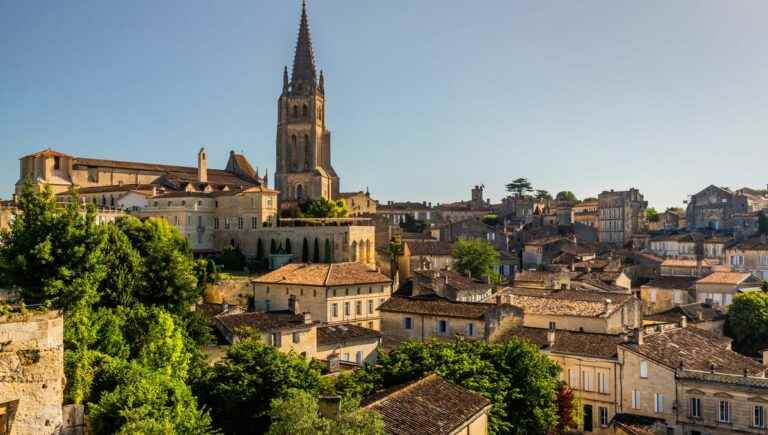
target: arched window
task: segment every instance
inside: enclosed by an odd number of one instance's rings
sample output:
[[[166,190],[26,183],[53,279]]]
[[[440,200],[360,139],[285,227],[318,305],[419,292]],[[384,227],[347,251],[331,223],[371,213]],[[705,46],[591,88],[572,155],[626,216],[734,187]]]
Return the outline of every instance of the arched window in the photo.
[[[311,154],[311,149],[309,143],[309,135],[305,134],[304,137],[305,165],[305,166],[308,170],[310,166]]]
[[[303,117],[307,117],[308,115],[308,107],[305,103],[303,106]]]
[[[299,106],[295,105],[293,107],[293,117],[298,117],[298,107]]]

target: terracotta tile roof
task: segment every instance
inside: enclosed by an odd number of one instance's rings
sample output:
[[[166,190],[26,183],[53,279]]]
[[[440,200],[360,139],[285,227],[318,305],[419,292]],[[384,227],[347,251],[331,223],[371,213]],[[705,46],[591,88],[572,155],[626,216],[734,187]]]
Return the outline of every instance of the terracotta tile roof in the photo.
[[[476,415],[490,408],[491,402],[481,395],[449,382],[437,375],[433,374],[422,379],[388,391],[386,395],[365,402],[365,408],[376,412],[382,416],[386,433],[394,435],[448,435],[465,426]]]
[[[547,338],[548,329],[519,326],[504,333],[497,341],[505,341],[514,336],[525,338],[542,349],[551,352],[584,355],[602,358],[617,358],[617,346],[625,341],[623,336],[616,335],[560,330],[555,330],[555,342],[553,346],[549,346]]]
[[[81,194],[103,193],[114,192],[143,191],[147,191],[151,192],[156,186],[149,184],[124,184],[120,185],[100,186],[88,187],[84,187],[77,189],[77,192]]]
[[[540,290],[536,293],[526,289],[506,288],[501,291],[502,301],[521,308],[525,314],[589,317],[604,317],[613,313],[630,300],[634,299],[633,295],[612,293],[581,291],[570,291],[544,292]]]
[[[487,283],[469,278],[459,273],[448,270],[441,270],[439,271],[418,271],[414,272],[414,277],[417,285],[429,288],[433,288],[434,280],[442,280],[448,288],[452,288],[457,291],[486,290],[490,289],[491,285]]]
[[[381,338],[382,334],[378,331],[351,324],[346,324],[342,325],[328,325],[317,328],[317,341],[318,345],[329,345],[341,343],[345,343],[351,341],[377,341]]]
[[[318,321],[310,324],[305,324],[303,315],[297,315],[287,312],[249,312],[247,313],[231,314],[220,315],[215,317],[216,321],[229,330],[233,331],[238,327],[252,327],[260,331],[266,332],[282,330],[303,329],[307,329],[317,325]]]
[[[529,271],[525,270],[515,274],[514,279],[515,282],[545,282],[551,279],[557,279],[560,274],[559,272],[537,271]]]
[[[694,268],[698,267],[697,260],[693,259],[667,259],[662,262],[661,267],[687,267]],[[707,259],[703,259],[701,266],[704,267],[711,267],[712,265]]]
[[[752,273],[742,272],[715,272],[696,281],[697,284],[729,284],[736,285],[741,283],[752,277]]]
[[[411,254],[412,255],[437,256],[451,256],[452,254],[453,247],[451,243],[442,241],[418,240],[412,240],[404,242],[407,244]]]
[[[495,304],[484,303],[458,302],[452,301],[436,296],[413,297],[409,298],[405,297],[393,296],[379,307],[379,311],[432,315],[463,318],[480,319],[495,308]]]
[[[621,428],[624,432],[630,435],[655,435],[666,428],[666,422],[664,419],[632,414],[620,413],[615,415],[611,422],[613,423],[615,427]]]
[[[645,284],[640,287],[651,287],[665,289],[673,289],[686,290],[693,289],[697,279],[692,277],[660,277],[652,280],[646,284]]]
[[[317,286],[337,286],[382,283],[390,283],[392,279],[358,262],[348,262],[346,263],[322,263],[314,264],[292,263],[254,279],[253,282],[263,284],[287,284]]]
[[[706,371],[710,371],[711,364],[715,364],[715,371],[721,373],[742,374],[745,368],[750,375],[759,375],[765,371],[765,367],[750,358],[737,353],[727,348],[729,341],[712,333],[692,326],[684,328],[674,328],[659,332],[655,332],[643,335],[643,344],[627,343],[620,345],[671,369],[679,368],[682,361],[684,369]]]
[[[21,157],[21,159],[29,157],[71,157],[71,156],[55,150],[51,148],[46,149],[26,156]]]
[[[745,240],[736,243],[728,249],[736,249],[744,251],[768,251],[768,238],[764,237],[757,237]]]
[[[693,303],[674,307],[664,312],[644,316],[645,320],[649,320],[658,322],[675,323],[680,323],[682,315],[686,317],[687,321],[693,323],[723,320],[727,317],[726,313],[710,305],[701,303]]]

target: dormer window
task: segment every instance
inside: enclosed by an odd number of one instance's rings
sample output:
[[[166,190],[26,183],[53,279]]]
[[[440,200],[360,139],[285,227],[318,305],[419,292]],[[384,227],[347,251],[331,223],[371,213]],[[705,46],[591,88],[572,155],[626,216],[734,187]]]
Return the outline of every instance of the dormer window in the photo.
[[[55,156],[54,159],[54,170],[59,170],[61,165],[60,157],[59,156]]]

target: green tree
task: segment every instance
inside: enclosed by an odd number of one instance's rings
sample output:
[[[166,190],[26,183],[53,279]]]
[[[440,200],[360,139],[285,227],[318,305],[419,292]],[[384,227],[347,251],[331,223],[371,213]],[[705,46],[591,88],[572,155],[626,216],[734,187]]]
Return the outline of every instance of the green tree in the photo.
[[[99,393],[97,400],[89,404],[89,415],[94,434],[133,434],[137,433],[154,434],[204,434],[213,433],[210,416],[200,409],[188,386],[178,379],[167,374],[149,369],[136,362],[129,363],[121,360],[112,360],[101,374],[101,383],[111,387]]]
[[[300,207],[303,216],[309,218],[342,218],[347,216],[349,212],[344,201],[340,200],[333,201],[321,197],[320,199],[308,201],[301,204]]]
[[[465,273],[470,272],[473,277],[479,278],[485,276],[489,276],[494,270],[499,261],[500,255],[498,251],[488,242],[484,240],[473,239],[471,240],[459,240],[454,244],[453,251],[454,264],[457,270],[461,273]]]
[[[737,293],[728,309],[728,316],[726,322],[726,334],[734,339],[734,348],[740,352],[748,354],[756,354],[761,350],[768,347],[768,293],[760,292]]]
[[[646,220],[650,222],[658,222],[659,220],[659,215],[656,209],[651,207],[651,208],[646,209]]]
[[[765,212],[761,212],[759,216],[758,225],[758,229],[759,233],[764,235],[768,235],[768,216]]]
[[[577,198],[573,192],[569,191],[560,191],[562,192],[558,192],[555,198],[555,199],[559,201],[578,202]]]
[[[131,305],[137,302],[135,291],[145,284],[143,280],[144,275],[142,258],[129,239],[118,226],[111,224],[102,225],[106,240],[103,257],[105,266],[109,272],[100,283],[100,290],[101,298],[98,305],[113,307],[124,305]]]
[[[210,369],[210,372],[196,383],[195,391],[203,404],[210,409],[214,423],[226,433],[254,434],[263,433],[268,429],[270,421],[269,414],[270,401],[284,396],[289,389],[298,389],[313,393],[317,392],[320,382],[320,369],[317,363],[310,363],[303,358],[291,353],[287,354],[251,338],[245,338],[229,348],[226,360]]]
[[[545,190],[539,189],[535,191],[535,198],[539,200],[551,200],[552,198],[551,194],[547,191]]]
[[[490,414],[490,434],[518,434],[547,433],[554,430],[561,418],[558,414],[559,367],[533,345],[523,339],[513,338],[507,342],[499,344],[489,344],[483,341],[465,340],[420,342],[412,341],[404,342],[388,354],[382,354],[376,366],[366,366],[348,377],[340,377],[340,392],[348,396],[360,394],[366,396],[378,391],[419,379],[430,373],[437,373],[447,380],[479,393],[493,402],[493,406]]]
[[[383,421],[379,415],[370,411],[360,410],[354,400],[346,399],[342,401],[338,418],[327,418],[321,415],[317,397],[307,392],[295,389],[287,391],[284,397],[273,399],[271,403],[270,415],[272,422],[267,435],[378,435],[384,433]]]
[[[500,221],[497,214],[493,213],[489,213],[491,214],[484,215],[481,220],[487,225],[492,226],[499,225]]]
[[[188,242],[175,227],[161,219],[152,218],[142,221],[133,217],[118,218],[117,225],[129,239],[143,260],[143,282],[136,297],[144,304],[164,306],[176,312],[185,311],[197,301],[203,290],[198,287],[194,260]]]
[[[87,307],[99,300],[98,288],[107,273],[102,253],[106,235],[95,224],[95,214],[92,208],[81,209],[76,198],[72,196],[68,205],[59,208],[48,185],[38,192],[30,180],[26,180],[18,200],[18,211],[9,231],[3,233],[0,240],[0,267],[5,278],[20,289],[25,302],[29,304],[45,303],[68,311],[77,307]]]
[[[229,271],[242,271],[246,265],[246,258],[239,248],[234,246],[227,246],[218,257],[216,262],[222,265],[224,270]]]
[[[515,193],[517,197],[520,197],[527,193],[533,191],[532,183],[526,178],[517,178],[505,186],[507,191],[511,193]]]

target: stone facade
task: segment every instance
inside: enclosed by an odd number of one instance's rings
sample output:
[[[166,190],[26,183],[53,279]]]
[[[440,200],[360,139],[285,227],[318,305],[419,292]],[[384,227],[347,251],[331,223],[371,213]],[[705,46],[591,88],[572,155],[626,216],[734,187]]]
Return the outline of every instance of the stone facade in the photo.
[[[375,215],[377,210],[377,202],[371,198],[370,193],[361,191],[359,192],[343,192],[338,194],[337,199],[342,200],[345,204],[349,212],[349,216]]]
[[[599,206],[598,236],[599,242],[615,245],[622,245],[626,243],[643,227],[645,220],[645,211],[647,204],[643,196],[638,190],[633,188],[627,191],[604,191],[598,196]]]
[[[742,241],[727,248],[725,254],[726,260],[726,264],[730,266],[732,270],[750,272],[762,279],[768,281],[768,239],[765,235]]]
[[[599,201],[595,200],[591,200],[589,201],[583,201],[574,205],[572,209],[574,223],[579,223],[589,227],[598,229],[599,215],[598,211],[599,207]]]
[[[762,210],[768,207],[768,198],[764,192],[755,191],[751,189],[742,189],[735,192],[727,188],[711,185],[701,191],[691,196],[686,212],[687,223],[689,229],[733,230],[736,225],[737,217]]]
[[[62,408],[64,383],[63,350],[63,315],[59,312],[52,311],[43,313],[37,312],[25,314],[18,313],[0,317],[0,398],[0,421],[8,417],[9,403],[18,401],[16,405],[10,435],[33,435],[58,433],[62,426]]]
[[[289,79],[287,66],[284,71],[282,92],[278,100],[278,119],[276,141],[276,163],[275,186],[280,192],[281,207],[290,207],[303,200],[324,198],[332,199],[339,195],[339,179],[331,163],[331,133],[326,129],[324,76],[321,70],[318,79],[305,4],[303,4],[299,31],[291,77]]]

